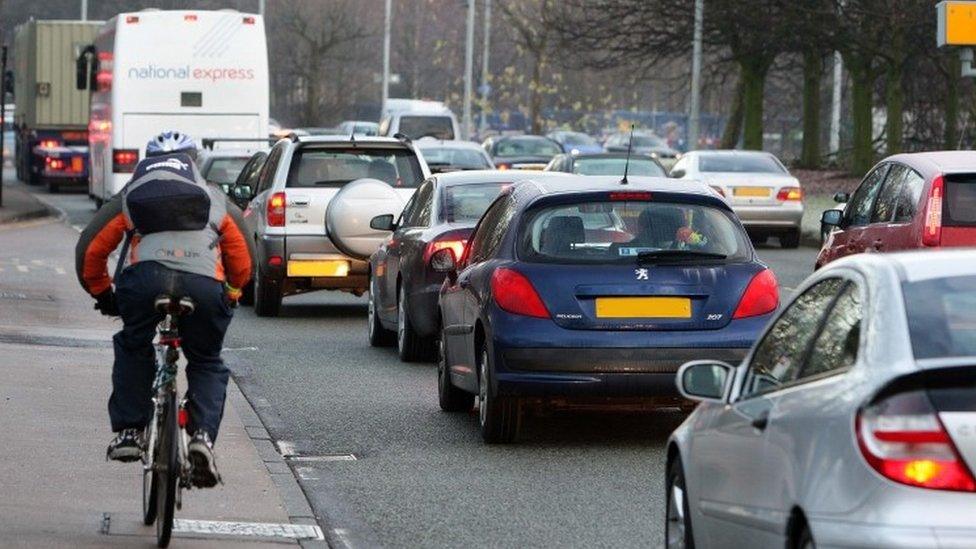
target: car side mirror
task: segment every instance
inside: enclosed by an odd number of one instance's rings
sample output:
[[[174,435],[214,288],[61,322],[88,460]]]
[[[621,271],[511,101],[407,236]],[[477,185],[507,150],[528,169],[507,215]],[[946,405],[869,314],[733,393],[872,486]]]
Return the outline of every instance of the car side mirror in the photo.
[[[457,271],[457,259],[455,258],[454,251],[450,248],[443,248],[434,253],[430,258],[429,262],[433,271],[438,273],[445,274],[452,278],[456,277]]]
[[[850,194],[845,192],[838,192],[833,195],[833,200],[837,203],[844,203],[849,202]]]
[[[244,184],[232,186],[230,194],[236,200],[245,202],[250,200],[253,196],[252,190],[250,185],[242,185]]]
[[[686,175],[686,171],[682,169],[678,169],[676,170],[672,170],[669,175],[673,178],[681,178],[685,176]]]
[[[823,212],[821,219],[822,226],[829,227],[839,227],[841,224],[843,213],[842,211],[835,209],[831,209]]]
[[[698,360],[683,364],[679,369],[677,375],[677,387],[681,395],[690,400],[700,401],[725,402],[729,395],[734,375],[735,367],[725,362],[706,360]]]
[[[372,218],[370,222],[370,228],[375,230],[391,232],[395,230],[394,216],[391,214],[387,214],[381,215]]]

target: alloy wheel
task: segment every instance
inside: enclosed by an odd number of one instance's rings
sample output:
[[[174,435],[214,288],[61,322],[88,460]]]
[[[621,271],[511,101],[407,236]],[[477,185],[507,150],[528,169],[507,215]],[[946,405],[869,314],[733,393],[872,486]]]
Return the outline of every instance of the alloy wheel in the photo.
[[[672,482],[668,504],[667,513],[666,535],[667,547],[676,549],[685,547],[685,535],[684,498],[685,496],[683,488]]]
[[[369,291],[367,313],[368,330],[370,334],[374,334],[376,330],[375,293],[375,281],[371,278]]]
[[[397,305],[397,339],[398,349],[402,355],[406,345],[406,316],[404,300],[405,298],[405,294],[402,285],[399,292],[399,297]]]
[[[485,349],[482,354],[481,361],[479,365],[479,421],[482,426],[486,425],[488,402],[488,384],[487,373],[488,353]]]

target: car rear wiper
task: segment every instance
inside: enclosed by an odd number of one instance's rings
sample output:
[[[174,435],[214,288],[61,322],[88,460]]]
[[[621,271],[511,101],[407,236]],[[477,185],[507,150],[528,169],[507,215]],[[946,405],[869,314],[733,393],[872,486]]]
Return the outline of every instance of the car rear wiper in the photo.
[[[646,251],[637,253],[637,259],[639,264],[673,261],[715,260],[724,260],[728,256],[717,253],[702,252],[691,250],[656,250],[654,251]]]

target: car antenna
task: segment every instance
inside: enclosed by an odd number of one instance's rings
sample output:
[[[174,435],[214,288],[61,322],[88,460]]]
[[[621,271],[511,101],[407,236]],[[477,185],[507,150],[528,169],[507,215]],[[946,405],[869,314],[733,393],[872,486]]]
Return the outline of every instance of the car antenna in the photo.
[[[357,147],[356,141],[355,138],[355,124],[353,124],[353,127],[351,131],[349,139],[353,147]]]
[[[627,154],[625,163],[625,167],[623,176],[620,182],[621,185],[627,185],[629,182],[628,178],[629,164],[631,153],[633,140],[634,130],[635,125],[631,124],[630,134],[628,144]]]

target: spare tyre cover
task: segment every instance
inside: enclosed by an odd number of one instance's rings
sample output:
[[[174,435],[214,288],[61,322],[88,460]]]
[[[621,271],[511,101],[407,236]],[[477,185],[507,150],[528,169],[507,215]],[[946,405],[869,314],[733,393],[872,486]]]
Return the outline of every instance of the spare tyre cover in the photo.
[[[364,178],[347,183],[332,199],[326,209],[325,225],[328,236],[338,250],[353,258],[365,260],[375,252],[390,235],[388,231],[378,231],[370,228],[370,222],[376,216],[392,214],[395,218],[399,216],[405,204],[403,199],[392,186],[378,179]]]

